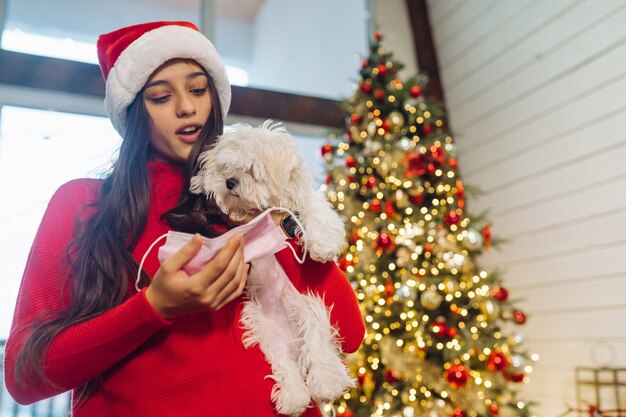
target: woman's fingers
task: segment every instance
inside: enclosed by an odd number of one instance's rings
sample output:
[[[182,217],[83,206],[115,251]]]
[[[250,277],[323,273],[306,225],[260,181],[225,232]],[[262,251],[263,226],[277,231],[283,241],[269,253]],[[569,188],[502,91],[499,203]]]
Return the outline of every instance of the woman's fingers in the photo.
[[[164,261],[161,267],[166,273],[175,273],[181,269],[199,252],[202,244],[202,240],[199,234],[195,234],[185,245],[170,257]]]
[[[239,286],[240,282],[240,278],[243,273],[245,266],[244,262],[240,262],[236,272],[234,276],[230,279],[222,289],[215,293],[215,297],[213,303],[215,310],[220,308],[229,302],[236,297],[235,295]]]
[[[233,283],[239,282],[234,291],[224,291],[229,296],[216,308],[218,309],[225,305],[229,303],[241,295],[244,289],[247,279],[248,273],[250,269],[250,264],[244,264],[242,270],[238,272],[238,276],[233,279]]]
[[[233,235],[226,244],[211,261],[210,261],[198,272],[191,277],[192,281],[203,289],[206,289],[225,272],[230,265],[233,259],[240,250],[243,252],[243,237],[240,235]],[[236,266],[233,270],[236,271]]]
[[[233,282],[239,271],[239,269],[243,263],[243,250],[239,250],[232,258],[228,266],[221,275],[216,278],[207,288],[205,292],[206,296],[214,300],[214,305],[219,304],[222,294],[229,286],[233,287]],[[236,281],[234,287],[236,287],[239,281]]]

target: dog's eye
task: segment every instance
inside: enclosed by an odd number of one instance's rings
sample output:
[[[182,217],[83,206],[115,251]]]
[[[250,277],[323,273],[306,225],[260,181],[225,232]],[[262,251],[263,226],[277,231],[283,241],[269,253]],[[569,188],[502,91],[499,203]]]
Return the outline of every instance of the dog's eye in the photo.
[[[226,179],[226,187],[228,190],[232,190],[239,184],[239,180],[235,178],[230,178]]]

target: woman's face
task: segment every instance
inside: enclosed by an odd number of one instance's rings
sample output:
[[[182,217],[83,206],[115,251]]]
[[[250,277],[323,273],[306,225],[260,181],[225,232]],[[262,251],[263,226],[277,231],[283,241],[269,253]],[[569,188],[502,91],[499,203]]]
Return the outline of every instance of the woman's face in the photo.
[[[159,158],[177,162],[183,162],[187,160],[193,145],[198,138],[202,127],[207,121],[212,108],[212,100],[208,88],[208,79],[202,68],[193,61],[183,60],[173,60],[167,62],[153,73],[147,82],[144,89],[143,98],[146,109],[150,119],[150,140]]]

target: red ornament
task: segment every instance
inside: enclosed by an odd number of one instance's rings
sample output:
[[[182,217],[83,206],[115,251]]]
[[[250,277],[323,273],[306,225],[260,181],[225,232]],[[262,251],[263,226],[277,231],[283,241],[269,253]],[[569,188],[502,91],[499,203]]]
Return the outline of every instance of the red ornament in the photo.
[[[448,161],[449,166],[454,169],[458,169],[458,163],[457,159],[454,158],[450,158]]]
[[[411,96],[415,98],[420,97],[418,96],[422,95],[422,90],[419,86],[415,85],[417,86],[412,86],[409,91]]]
[[[426,253],[431,254],[432,252],[432,246],[430,244],[426,244],[425,246],[424,244],[424,253]]]
[[[378,100],[382,100],[385,98],[386,94],[384,89],[376,89],[374,93],[374,97]]]
[[[448,381],[454,388],[458,388],[462,387],[466,385],[469,379],[469,373],[466,368],[462,365],[457,364],[453,365],[447,370],[445,375]]]
[[[508,357],[504,354],[500,352],[491,352],[489,356],[487,362],[487,368],[493,372],[501,371],[507,368],[510,364]]]
[[[498,415],[499,413],[499,408],[497,404],[493,403],[489,406],[489,410],[490,414],[494,415]]]
[[[347,409],[346,408],[344,412],[340,412],[335,415],[338,417],[356,417],[356,416],[351,410]]]
[[[410,201],[415,204],[420,205],[424,202],[424,195],[420,193],[421,194],[410,195],[409,198]]]
[[[362,61],[362,68],[364,69],[368,67],[369,63],[368,59],[366,59]]]
[[[509,295],[507,290],[505,288],[501,287],[496,287],[492,292],[492,296],[497,300],[501,302],[502,302],[507,300]]]
[[[395,214],[395,208],[392,202],[386,201],[385,204],[385,211],[386,215],[390,218]]]
[[[519,383],[524,381],[525,375],[524,373],[514,373],[504,372],[504,378],[509,381],[516,382],[514,383]]]
[[[456,188],[457,206],[461,209],[465,208],[464,207],[464,188],[463,184],[461,180],[457,179],[456,182]]]
[[[491,235],[490,224],[486,224],[483,228],[482,233],[483,236],[485,249],[489,250],[491,243]]]
[[[358,374],[357,377],[357,381],[359,385],[359,386],[363,386],[365,382],[366,377],[365,374]]]
[[[460,217],[458,215],[455,211],[450,211],[452,212],[447,213],[445,217],[444,218],[445,223],[449,226],[456,224],[460,221]]]
[[[375,177],[371,176],[367,179],[367,180],[366,184],[365,184],[368,189],[373,189],[376,185],[376,181]]]
[[[355,231],[353,231],[350,236],[349,241],[351,244],[355,244],[360,238],[359,234]]]
[[[373,33],[374,39],[378,42],[380,42],[381,41],[383,37],[381,32],[380,31],[376,31]]]
[[[381,208],[381,204],[380,200],[377,199],[373,199],[370,204],[369,206],[369,210],[372,212],[376,213],[380,212]]]
[[[464,196],[464,187],[462,181],[457,179],[456,182],[456,194],[457,198],[463,198]]]
[[[390,279],[388,279],[385,285],[385,292],[386,298],[390,298],[394,295],[395,291],[395,289],[393,283]]]
[[[522,373],[518,373],[520,374],[513,374],[511,380],[516,383],[523,382],[524,380],[525,375]]]
[[[397,372],[395,372],[391,370],[385,370],[384,375],[384,380],[390,383],[397,382],[399,379],[396,373]]]
[[[431,330],[435,335],[435,336],[440,339],[444,339],[449,336],[448,335],[449,329],[446,323],[442,321],[436,321],[431,324]]]
[[[321,155],[323,156],[328,153],[331,152],[332,152],[332,145],[329,143],[327,143],[323,145],[321,149]]]
[[[405,156],[408,167],[405,173],[405,178],[411,178],[415,176],[423,176],[426,172],[427,167],[428,163],[425,156],[415,151],[409,151]]]
[[[348,261],[345,257],[341,257],[338,261],[338,266],[341,270],[346,271],[347,271],[348,266],[352,266],[353,264],[353,262],[352,261]]]
[[[387,233],[383,232],[378,235],[378,236],[375,242],[375,245],[376,249],[380,249],[384,252],[388,252],[394,250],[395,246],[391,237]]]
[[[348,175],[348,177],[347,178],[350,183],[352,183],[356,181],[356,177],[353,175]]]
[[[447,332],[447,336],[451,338],[453,338],[458,334],[458,330],[456,328],[450,327]]]
[[[360,122],[361,118],[358,114],[354,113],[350,115],[350,121],[352,124],[356,124]]]
[[[517,324],[521,325],[525,323],[527,319],[526,315],[521,311],[520,310],[516,310],[513,314],[513,317]]]
[[[458,408],[455,408],[451,417],[467,417],[467,413],[464,411]]]
[[[381,64],[377,66],[378,74],[379,76],[383,76],[387,74],[388,69],[387,69],[386,65]]]
[[[390,128],[388,119],[384,119],[383,118],[381,127],[383,128],[385,132],[389,132]]]
[[[429,125],[424,125],[422,129],[424,136],[429,136],[432,132],[432,127]]]
[[[350,155],[348,155],[345,160],[346,166],[350,168],[356,167],[357,163],[354,157]]]
[[[326,185],[330,185],[331,184],[333,179],[332,174],[328,174],[326,178],[325,183]]]
[[[372,85],[368,83],[362,83],[360,89],[361,87],[361,91],[366,94],[370,94],[372,91]]]
[[[436,162],[440,164],[441,165],[444,163],[445,159],[445,154],[444,149],[439,146],[434,146],[434,145],[429,148],[432,158],[436,160]]]

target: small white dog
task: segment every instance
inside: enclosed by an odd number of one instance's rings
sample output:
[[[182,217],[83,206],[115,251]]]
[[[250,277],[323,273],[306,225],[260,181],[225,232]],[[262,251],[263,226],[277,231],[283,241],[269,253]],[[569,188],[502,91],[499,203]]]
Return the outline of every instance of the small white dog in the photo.
[[[281,124],[268,120],[257,128],[237,123],[233,129],[225,132],[211,148],[200,156],[201,170],[191,181],[191,191],[213,197],[219,208],[233,221],[241,221],[272,207],[282,207],[297,213],[304,232],[298,228],[301,242],[314,260],[326,262],[337,258],[345,241],[344,224],[320,191],[313,191],[311,176],[293,138]],[[319,295],[298,293],[272,254],[254,261],[249,275],[241,323],[245,329],[243,342],[246,347],[258,344],[272,368],[272,377],[275,381],[271,397],[279,413],[293,416],[300,415],[313,400],[319,404],[335,400],[355,384],[341,358],[337,330],[330,324],[329,312]]]

